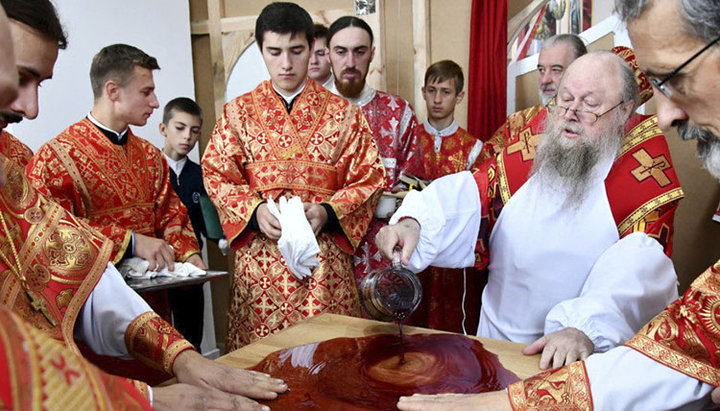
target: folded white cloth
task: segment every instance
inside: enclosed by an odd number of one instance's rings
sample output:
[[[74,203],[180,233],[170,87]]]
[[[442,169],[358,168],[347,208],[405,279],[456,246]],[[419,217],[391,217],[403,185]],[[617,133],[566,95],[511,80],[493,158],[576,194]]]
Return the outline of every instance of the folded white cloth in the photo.
[[[200,276],[206,275],[206,271],[203,270],[190,263],[174,262],[174,271],[169,271],[166,265],[161,271],[154,271],[148,270],[149,265],[148,261],[139,257],[133,257],[122,260],[117,267],[118,271],[126,278],[143,278],[148,279],[158,277],[177,277]]]
[[[285,197],[280,197],[277,206],[271,197],[267,200],[268,209],[280,222],[282,233],[278,243],[278,247],[286,262],[289,269],[299,280],[311,275],[311,270],[319,265],[317,255],[320,250],[314,233],[305,215],[303,203],[299,197],[295,196],[289,200]]]

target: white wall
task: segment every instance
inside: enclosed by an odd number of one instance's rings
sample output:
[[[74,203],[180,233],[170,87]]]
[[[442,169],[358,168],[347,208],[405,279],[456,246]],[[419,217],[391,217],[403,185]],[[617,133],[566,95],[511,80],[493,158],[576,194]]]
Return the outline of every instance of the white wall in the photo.
[[[93,101],[89,78],[89,69],[92,58],[102,47],[116,43],[126,43],[141,49],[158,60],[161,70],[154,72],[156,91],[161,107],[153,113],[145,127],[132,127],[135,134],[146,139],[161,148],[164,140],[157,130],[162,118],[162,108],[167,101],[178,96],[195,97],[194,88],[188,2],[175,0],[53,0],[68,35],[68,49],[60,51],[53,78],[42,84],[39,97],[40,113],[37,119],[11,126],[7,129],[36,151],[41,145],[73,123],[83,118],[91,109]],[[198,160],[197,147],[191,154],[191,158]]]

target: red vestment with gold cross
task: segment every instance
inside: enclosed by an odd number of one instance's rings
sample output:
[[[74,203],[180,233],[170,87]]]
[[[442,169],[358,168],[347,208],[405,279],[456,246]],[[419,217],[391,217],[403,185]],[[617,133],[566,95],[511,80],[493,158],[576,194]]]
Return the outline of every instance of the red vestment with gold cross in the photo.
[[[114,409],[150,410],[151,407],[145,393],[138,390],[131,381],[102,372],[78,354],[46,334],[24,322],[20,318],[5,307],[0,306],[0,409],[26,410],[53,409],[109,410]]]
[[[366,89],[358,102],[368,123],[385,169],[385,177],[382,189],[388,192],[400,184],[399,177],[405,174],[418,175],[422,172],[422,166],[414,131],[417,125],[417,121],[412,106],[401,97],[380,91],[371,89],[366,86]],[[386,225],[388,220],[373,217],[366,234],[356,251],[354,262],[355,279],[358,285],[369,273],[390,267],[390,261],[382,258],[375,243],[375,237],[380,229]]]
[[[667,255],[671,256],[674,213],[680,200],[684,195],[671,162],[670,153],[664,136],[657,125],[657,117],[637,114],[629,118],[625,128],[626,134],[621,143],[621,148],[605,181],[605,187],[611,211],[621,239],[634,232],[643,232],[658,240]],[[542,110],[530,123],[511,139],[502,153],[484,163],[474,175],[481,192],[482,209],[487,211],[482,217],[478,242],[476,249],[476,266],[483,268],[487,266],[490,252],[488,248],[490,233],[503,207],[511,197],[528,179],[541,133],[544,129],[548,110]]]
[[[226,104],[202,160],[205,187],[218,211],[225,234],[236,253],[235,268],[229,313],[228,350],[232,350],[297,323],[306,318],[325,312],[357,316],[360,310],[357,292],[352,274],[352,254],[365,233],[383,184],[384,171],[366,121],[358,107],[331,93],[310,79],[288,113],[284,102],[275,92],[270,81],[263,82],[256,89]],[[299,196],[304,203],[329,203],[338,218],[341,231],[322,232],[317,236],[319,265],[308,279],[299,280],[289,271],[275,241],[247,226],[257,207],[269,198],[277,199],[281,196]]]
[[[481,296],[486,280],[486,272],[470,267],[463,269],[431,267],[418,274],[423,288],[423,296],[420,304],[414,313],[406,320],[407,324],[455,332],[463,332],[463,325],[469,334],[475,334],[479,317]],[[454,134],[443,136],[439,152],[435,150],[435,135],[428,132],[423,124],[419,124],[414,131],[419,149],[420,162],[423,170],[419,177],[430,180],[465,170],[475,170],[482,162],[479,155],[474,160],[469,157],[479,140],[462,128],[458,128]],[[463,294],[465,302],[463,315]],[[464,325],[462,319],[466,316]]]
[[[41,147],[30,162],[27,169],[28,179],[38,190],[96,229],[113,241],[112,260],[115,264],[122,258],[130,245],[132,232],[163,239],[175,249],[175,261],[184,261],[193,254],[199,253],[199,247],[186,210],[170,184],[168,166],[160,150],[147,141],[136,136],[129,129],[125,145],[115,145],[87,118],[69,127]]]
[[[73,336],[80,311],[105,271],[113,249],[113,244],[105,237],[70,214],[61,206],[48,200],[29,184],[22,169],[14,162],[0,154],[0,162],[6,174],[7,183],[0,191],[0,208],[11,236],[8,240],[4,228],[1,235],[5,239],[0,246],[0,304],[11,309],[24,321],[53,338],[63,342],[73,353],[80,353]],[[168,324],[153,312],[148,312],[135,319],[124,333],[129,354],[151,367],[172,375],[172,365],[176,356],[181,352],[193,347]],[[10,241],[17,251],[20,272],[26,276],[27,288],[39,299],[35,303],[11,267],[17,267]],[[147,393],[145,384],[135,382],[137,387]]]

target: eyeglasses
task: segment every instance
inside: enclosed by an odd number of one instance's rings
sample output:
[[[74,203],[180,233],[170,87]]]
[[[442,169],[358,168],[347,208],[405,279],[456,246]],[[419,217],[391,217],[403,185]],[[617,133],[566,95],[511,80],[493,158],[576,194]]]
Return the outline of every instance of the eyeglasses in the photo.
[[[624,99],[606,111],[600,114],[584,110],[574,109],[570,109],[569,107],[565,107],[557,104],[556,98],[553,98],[546,106],[551,113],[556,114],[561,117],[565,115],[568,112],[573,112],[581,122],[588,124],[593,124],[601,117],[618,107],[625,102]]]
[[[720,37],[718,37],[708,44],[675,69],[670,73],[661,79],[655,78],[657,77],[648,76],[649,80],[653,86],[659,90],[663,95],[669,99],[673,97],[674,91],[671,85],[666,83],[679,73],[684,68],[695,59],[708,49],[720,41]]]

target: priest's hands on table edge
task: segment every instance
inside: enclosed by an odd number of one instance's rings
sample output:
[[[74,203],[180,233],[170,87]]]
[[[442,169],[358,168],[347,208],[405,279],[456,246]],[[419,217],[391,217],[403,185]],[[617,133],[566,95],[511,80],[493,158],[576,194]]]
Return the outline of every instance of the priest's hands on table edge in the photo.
[[[378,249],[385,258],[392,260],[395,247],[398,246],[401,248],[401,262],[405,265],[409,265],[409,260],[419,240],[420,230],[420,225],[417,220],[410,218],[406,218],[393,225],[386,226],[380,229],[375,239]]]
[[[263,203],[258,206],[256,213],[257,222],[261,232],[271,239],[278,241],[282,233],[281,230],[281,226],[279,220],[272,214],[268,208],[267,203]]]
[[[407,411],[431,411],[488,410],[511,410],[507,392],[504,390],[487,393],[479,394],[453,394],[423,395],[415,394],[409,397],[400,397],[397,406],[400,410]]]
[[[322,205],[314,203],[303,203],[305,215],[316,237],[325,225],[327,221],[328,217],[327,211],[325,209]]]
[[[194,254],[187,258],[185,262],[188,263],[192,264],[199,268],[203,270],[207,270],[207,267],[199,254]]]
[[[279,393],[287,392],[287,385],[281,380],[259,372],[232,368],[209,360],[193,350],[187,350],[178,355],[173,366],[173,371],[179,383],[170,386],[153,388],[153,408],[160,410],[166,409],[175,411],[179,409],[229,409],[252,410],[269,410],[269,407],[257,403],[249,398],[262,399],[275,399]]]
[[[548,369],[552,360],[552,368],[555,368],[572,363],[579,360],[584,360],[594,352],[594,345],[590,339],[581,331],[575,328],[569,327],[546,335],[527,346],[522,351],[524,355],[532,355],[536,354],[542,350],[539,368],[543,370]]]
[[[165,240],[158,238],[151,237],[135,232],[134,237],[135,237],[134,256],[141,257],[149,262],[148,270],[160,270],[167,265],[169,271],[174,271],[174,265],[175,257],[173,249]]]

